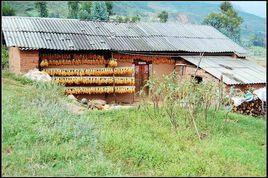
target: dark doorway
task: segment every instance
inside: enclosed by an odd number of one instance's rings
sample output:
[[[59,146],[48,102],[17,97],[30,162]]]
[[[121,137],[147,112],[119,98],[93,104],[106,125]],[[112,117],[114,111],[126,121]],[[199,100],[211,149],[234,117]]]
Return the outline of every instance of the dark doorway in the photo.
[[[196,77],[192,76],[198,84],[202,82],[203,80],[203,78],[199,76],[194,76]]]
[[[135,92],[139,92],[144,86],[146,84],[146,80],[150,79],[149,78],[149,64],[145,62],[135,62]],[[145,91],[147,95],[148,93],[148,88],[145,88]]]

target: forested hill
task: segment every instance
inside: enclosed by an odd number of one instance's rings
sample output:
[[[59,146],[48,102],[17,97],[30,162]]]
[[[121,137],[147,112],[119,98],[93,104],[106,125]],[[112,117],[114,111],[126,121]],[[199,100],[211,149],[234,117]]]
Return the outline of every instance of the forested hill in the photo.
[[[181,22],[200,24],[203,20],[206,15],[212,12],[219,12],[219,3],[197,2],[180,2],[172,1],[168,2],[154,1],[130,2],[132,1],[113,1],[113,10],[116,15],[122,15],[131,16],[140,15],[142,21],[154,21],[157,19],[157,15],[160,11],[165,10],[169,13],[169,21],[183,21]],[[265,24],[266,19],[258,16],[241,11],[238,8],[238,13],[244,20],[242,27],[242,31],[241,38],[248,39],[250,35],[255,34],[265,34]],[[23,2],[19,1],[14,1],[10,3],[12,7],[16,10],[16,15],[21,16],[37,16],[37,13],[34,7],[34,1]],[[68,14],[67,1],[49,1],[48,3],[49,17],[55,17],[66,18]]]

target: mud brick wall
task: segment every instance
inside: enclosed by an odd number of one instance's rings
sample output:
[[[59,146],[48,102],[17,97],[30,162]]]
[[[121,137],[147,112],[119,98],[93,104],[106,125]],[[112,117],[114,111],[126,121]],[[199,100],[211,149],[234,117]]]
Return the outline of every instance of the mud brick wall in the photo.
[[[38,50],[31,50],[27,51],[25,50],[21,50],[17,47],[11,47],[8,49],[9,53],[9,70],[12,72],[17,74],[26,73],[30,70],[35,69],[33,68],[38,68],[39,54]]]

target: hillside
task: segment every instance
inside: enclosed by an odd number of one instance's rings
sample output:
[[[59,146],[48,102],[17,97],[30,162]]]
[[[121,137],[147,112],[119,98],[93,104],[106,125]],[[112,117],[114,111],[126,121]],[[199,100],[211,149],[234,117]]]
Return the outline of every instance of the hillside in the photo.
[[[200,24],[206,15],[211,12],[215,12],[219,11],[219,3],[195,2],[180,2],[172,1],[168,2],[154,1],[156,2],[148,1],[149,2],[144,1],[140,2],[116,1],[114,4],[114,12],[118,15],[127,15],[134,16],[138,14],[140,15],[143,21],[155,20],[158,12],[164,9],[169,12],[169,21],[177,21],[181,19],[188,22],[193,23]],[[266,19],[238,10],[239,15],[243,17],[244,22],[242,26],[242,39],[246,40],[254,33],[260,33],[265,34],[265,29]],[[34,2],[29,1],[23,2],[15,1],[10,4],[16,9],[18,16],[38,16],[34,8]],[[67,7],[67,2],[51,1],[48,3],[48,7],[50,16],[66,18],[68,14]]]
[[[62,88],[54,85],[31,82],[3,71],[2,85],[3,83],[2,116],[2,172],[3,176],[136,176],[264,176],[266,172],[265,167],[266,163],[265,154],[266,145],[265,141],[266,123],[264,119],[229,113],[228,122],[224,121],[224,113],[219,112],[215,115],[209,114],[209,124],[206,137],[199,142],[193,130],[185,128],[174,132],[167,118],[151,118],[147,115],[154,110],[145,111],[135,108],[126,110],[122,109],[109,111],[91,111],[78,115],[69,111],[65,104],[70,103],[63,94]]]

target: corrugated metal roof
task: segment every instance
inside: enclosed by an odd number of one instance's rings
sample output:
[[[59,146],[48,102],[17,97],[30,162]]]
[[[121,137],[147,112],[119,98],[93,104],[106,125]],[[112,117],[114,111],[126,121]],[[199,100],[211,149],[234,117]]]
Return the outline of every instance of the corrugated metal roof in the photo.
[[[176,51],[199,52],[233,52],[241,55],[246,53],[246,50],[235,43],[211,26],[201,25],[186,25],[174,23],[124,23],[104,22],[82,21],[75,19],[43,18],[32,17],[2,16],[2,29],[7,46],[17,46],[22,48],[41,49],[70,50],[109,50],[132,51]]]
[[[221,75],[223,75],[223,81],[224,83],[229,85],[242,84],[249,84],[266,83],[266,69],[263,67],[258,65],[253,62],[246,60],[229,57],[221,56],[203,56],[202,58],[201,56],[200,68],[204,69],[207,72],[219,79],[220,79]],[[191,63],[197,66],[200,60],[200,56],[181,56],[182,58]]]

